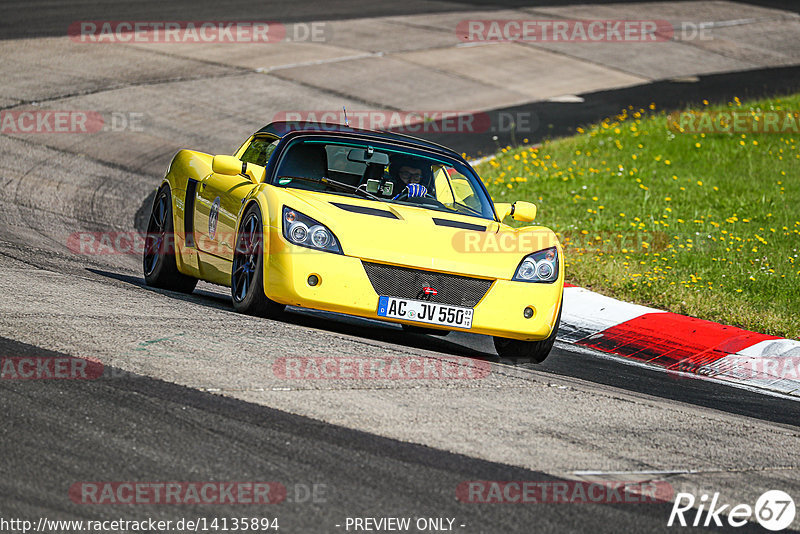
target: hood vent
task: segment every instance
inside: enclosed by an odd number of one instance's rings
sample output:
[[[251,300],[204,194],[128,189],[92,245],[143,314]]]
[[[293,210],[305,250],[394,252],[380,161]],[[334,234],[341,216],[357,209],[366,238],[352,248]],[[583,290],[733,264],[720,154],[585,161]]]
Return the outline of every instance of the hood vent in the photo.
[[[486,226],[479,225],[445,219],[437,218],[433,218],[433,221],[436,225],[476,231],[486,231]]]
[[[357,205],[353,205],[331,202],[331,204],[341,209],[349,212],[395,219],[399,218],[393,213],[389,211],[380,209]]]

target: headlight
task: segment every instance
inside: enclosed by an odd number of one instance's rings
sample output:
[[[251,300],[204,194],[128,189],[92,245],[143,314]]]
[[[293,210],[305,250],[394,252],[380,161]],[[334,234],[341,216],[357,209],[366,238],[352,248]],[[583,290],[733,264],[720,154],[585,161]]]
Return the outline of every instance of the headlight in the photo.
[[[548,283],[555,282],[558,278],[559,267],[558,266],[558,255],[556,247],[552,247],[547,249],[530,254],[524,258],[517,268],[512,280],[525,282]]]
[[[282,225],[284,237],[291,243],[297,245],[319,250],[335,253],[342,254],[341,248],[337,239],[329,229],[317,221],[297,211],[285,206],[283,209]]]
[[[332,238],[330,233],[324,226],[319,225],[311,229],[311,241],[315,247],[319,248],[324,249],[332,242]]]

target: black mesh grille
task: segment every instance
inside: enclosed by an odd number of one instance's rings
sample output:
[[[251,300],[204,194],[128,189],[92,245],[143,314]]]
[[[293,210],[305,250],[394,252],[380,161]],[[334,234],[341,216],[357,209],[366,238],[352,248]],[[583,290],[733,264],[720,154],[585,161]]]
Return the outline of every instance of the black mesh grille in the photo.
[[[474,307],[484,296],[492,284],[492,280],[482,279],[462,276],[366,262],[362,262],[366,272],[374,289],[378,295],[412,299],[427,300],[444,304],[467,307]],[[423,299],[422,291],[423,287],[430,287],[436,290],[438,294]]]

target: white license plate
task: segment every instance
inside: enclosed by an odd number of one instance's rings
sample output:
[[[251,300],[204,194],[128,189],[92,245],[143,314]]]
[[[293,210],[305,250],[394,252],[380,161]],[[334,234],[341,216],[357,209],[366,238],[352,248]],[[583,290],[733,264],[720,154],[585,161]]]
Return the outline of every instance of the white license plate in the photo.
[[[384,296],[379,296],[378,316],[432,324],[448,326],[465,329],[471,329],[473,309],[469,308],[446,305],[437,303]]]

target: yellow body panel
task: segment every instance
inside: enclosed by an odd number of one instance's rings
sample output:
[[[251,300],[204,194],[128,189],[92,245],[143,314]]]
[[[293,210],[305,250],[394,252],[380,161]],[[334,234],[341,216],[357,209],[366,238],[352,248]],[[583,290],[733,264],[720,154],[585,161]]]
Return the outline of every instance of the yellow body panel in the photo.
[[[378,296],[369,280],[359,258],[310,250],[285,243],[277,228],[268,228],[271,243],[281,243],[272,247],[268,263],[265,267],[265,293],[273,300],[286,304],[403,323],[418,324],[414,322],[382,318],[377,316]],[[559,283],[537,284],[497,280],[474,309],[473,324],[469,332],[519,339],[532,340],[544,339],[550,335],[561,303],[562,287]],[[523,311],[526,306],[534,307],[536,314],[530,319],[524,319]],[[321,282],[313,287],[307,283],[310,274],[317,275]],[[425,323],[424,327],[449,329]]]
[[[254,185],[245,175],[229,176],[211,173],[211,155],[183,150],[177,154],[165,178],[172,191],[178,269],[183,273],[216,283],[229,286],[236,231],[244,210],[256,202],[262,214],[264,241],[264,290],[267,297],[281,303],[377,319],[378,297],[364,270],[361,260],[488,279],[493,281],[489,291],[475,307],[471,332],[525,340],[540,340],[550,335],[560,309],[564,282],[563,251],[554,233],[541,225],[517,229],[498,222],[454,213],[437,212],[419,207],[372,201],[345,195],[315,192],[263,184]],[[291,245],[283,238],[281,217],[284,206],[288,206],[326,225],[338,239],[343,251],[342,255]],[[525,254],[556,246],[559,256],[559,277],[555,283],[531,283],[510,281]],[[198,182],[193,205],[195,240],[187,244],[184,226],[188,179]],[[391,212],[397,218],[387,218],[346,211],[331,203],[382,209]],[[468,229],[434,224],[433,218],[466,224]],[[212,235],[209,220],[213,208],[217,210],[216,232]],[[316,274],[322,282],[313,288],[307,281],[310,274]],[[528,305],[536,311],[531,319],[525,319],[522,312]],[[421,324],[408,321],[380,318],[388,321]],[[486,229],[477,231],[475,224]]]

